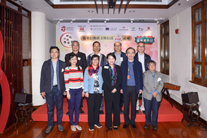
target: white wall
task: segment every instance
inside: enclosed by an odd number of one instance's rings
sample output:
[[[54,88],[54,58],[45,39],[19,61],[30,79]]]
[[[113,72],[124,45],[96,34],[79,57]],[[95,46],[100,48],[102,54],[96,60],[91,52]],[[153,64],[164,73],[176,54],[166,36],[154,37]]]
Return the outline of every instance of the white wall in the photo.
[[[46,32],[45,47],[45,58],[48,59],[50,58],[50,56],[49,52],[50,46],[56,46],[56,24],[55,24],[50,21],[46,19],[46,25],[45,30],[46,30],[45,34]]]
[[[206,100],[207,94],[206,87],[204,87],[188,82],[191,80],[192,60],[192,33],[191,29],[192,29],[191,11],[191,7],[190,7],[185,10],[179,13],[178,14],[178,21],[176,16],[176,15],[172,17],[169,19],[170,29],[170,71],[169,82],[174,83],[172,84],[180,85],[181,87],[180,91],[171,91],[171,97],[175,100],[181,104],[182,104],[181,95],[183,90],[184,91],[188,92],[193,91],[197,91],[199,95],[201,116],[203,119],[207,120],[207,109],[206,111],[207,104]],[[175,29],[177,29],[177,22],[178,22],[179,30],[179,34],[175,34]]]
[[[32,25],[32,89],[33,101],[33,105],[36,106],[41,105],[45,103],[45,99],[42,98],[40,94],[40,77],[42,65],[44,62],[44,61],[49,59],[49,47],[56,44],[55,40],[56,32],[56,25],[47,20],[45,14],[40,12],[32,12],[32,21],[31,19]]]

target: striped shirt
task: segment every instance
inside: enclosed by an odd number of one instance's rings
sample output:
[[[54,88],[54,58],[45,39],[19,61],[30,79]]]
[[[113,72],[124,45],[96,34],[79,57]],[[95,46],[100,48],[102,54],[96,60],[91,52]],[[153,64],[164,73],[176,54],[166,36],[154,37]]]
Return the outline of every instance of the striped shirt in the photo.
[[[82,88],[82,89],[84,88],[83,83],[83,72],[81,67],[78,68],[80,68],[80,72],[76,66],[76,68],[66,67],[65,69],[64,76],[66,91],[71,89],[75,89]]]

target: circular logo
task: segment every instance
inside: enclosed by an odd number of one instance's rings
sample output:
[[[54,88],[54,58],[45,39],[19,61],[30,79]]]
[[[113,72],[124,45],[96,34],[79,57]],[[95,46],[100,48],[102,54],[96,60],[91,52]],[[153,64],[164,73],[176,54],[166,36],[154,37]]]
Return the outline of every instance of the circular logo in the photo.
[[[62,34],[60,38],[60,43],[65,47],[70,48],[71,47],[72,39],[71,33],[70,35],[67,31],[66,33]]]

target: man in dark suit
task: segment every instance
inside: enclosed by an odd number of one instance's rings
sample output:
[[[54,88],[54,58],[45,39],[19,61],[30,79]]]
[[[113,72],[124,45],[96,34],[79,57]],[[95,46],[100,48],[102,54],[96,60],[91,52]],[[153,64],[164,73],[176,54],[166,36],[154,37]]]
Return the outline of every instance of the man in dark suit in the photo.
[[[87,58],[87,65],[88,67],[91,63],[91,58],[94,54],[99,56],[99,66],[101,66],[101,67],[105,65],[106,65],[106,59],[105,55],[100,53],[101,49],[101,47],[100,42],[96,41],[94,42],[93,43],[93,53],[89,54]],[[99,112],[100,114],[104,114],[103,109],[103,99],[102,97],[101,102],[100,111]]]
[[[65,61],[66,65],[68,64],[69,60],[69,58],[73,53],[77,55],[78,59],[77,64],[78,62],[78,65],[82,67],[83,72],[84,72],[87,66],[86,57],[87,56],[83,53],[79,51],[80,47],[79,42],[77,41],[73,41],[72,44],[72,52],[65,55]],[[80,114],[84,114],[84,111],[82,110],[83,104],[83,98],[81,98],[81,102],[79,111],[80,109]],[[66,114],[68,115],[68,111]]]
[[[40,92],[42,97],[45,98],[46,98],[47,109],[48,119],[48,126],[46,130],[46,133],[50,133],[53,127],[54,115],[54,105],[56,102],[57,116],[57,121],[56,123],[59,131],[63,131],[62,123],[63,107],[62,109],[63,103],[63,94],[65,90],[64,77],[64,70],[66,66],[65,62],[59,60],[59,48],[55,46],[52,46],[50,49],[50,57],[52,58],[44,62],[42,68],[41,72],[40,87]]]
[[[145,51],[145,43],[143,42],[139,42],[137,45],[137,52],[135,56],[135,59],[139,61],[140,63],[141,61],[143,73],[148,70],[149,70],[147,65],[148,63],[151,59],[151,57],[143,51]],[[144,96],[140,95],[137,96],[139,97],[141,96],[142,96],[142,104],[140,108],[139,105],[139,99],[138,97],[137,103],[136,108],[136,112],[138,115],[139,107],[142,112],[143,113],[145,114],[144,102],[143,97]]]
[[[122,50],[122,43],[120,42],[115,42],[114,45],[114,54],[116,57],[116,59],[115,64],[121,66],[121,63],[126,60],[127,60],[126,54],[120,50]],[[122,109],[123,103],[124,102],[123,99],[123,94],[120,94],[120,113],[123,114],[124,113]]]
[[[129,47],[126,51],[126,55],[128,58],[128,60],[122,62],[121,66],[122,72],[122,86],[121,93],[123,93],[124,99],[124,117],[125,123],[123,126],[124,129],[128,127],[129,123],[131,124],[134,129],[136,129],[135,121],[136,115],[136,107],[137,97],[138,93],[141,94],[143,89],[143,75],[141,63],[137,60],[134,60],[135,53],[135,49],[131,47]],[[129,118],[129,109],[130,97],[131,99],[131,121]]]

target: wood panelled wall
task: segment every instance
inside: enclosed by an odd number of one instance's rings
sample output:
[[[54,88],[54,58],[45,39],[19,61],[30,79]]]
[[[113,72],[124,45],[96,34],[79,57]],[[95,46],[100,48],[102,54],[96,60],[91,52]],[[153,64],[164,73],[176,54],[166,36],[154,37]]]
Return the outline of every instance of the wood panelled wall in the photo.
[[[16,106],[14,102],[15,93],[20,93],[23,87],[23,70],[22,49],[22,20],[23,14],[10,8],[5,5],[0,3],[0,30],[2,33],[4,44],[4,53],[2,62],[1,66],[8,79],[10,85],[11,91],[11,108],[9,118],[7,123],[7,127],[11,126],[15,121],[15,116],[14,116],[16,108]]]

